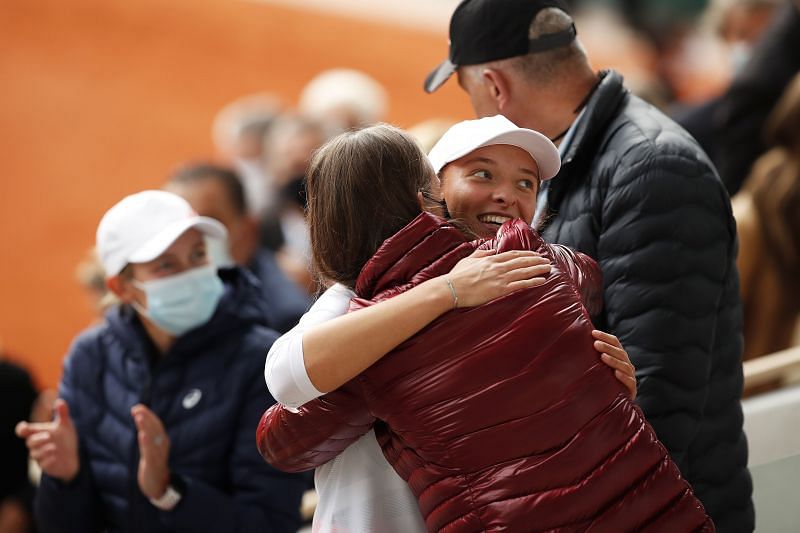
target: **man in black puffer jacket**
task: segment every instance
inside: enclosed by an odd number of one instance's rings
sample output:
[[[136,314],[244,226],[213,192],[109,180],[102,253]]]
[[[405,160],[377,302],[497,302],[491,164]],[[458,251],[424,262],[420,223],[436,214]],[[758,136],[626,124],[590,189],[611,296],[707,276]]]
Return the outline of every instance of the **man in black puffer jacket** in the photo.
[[[721,531],[753,531],[754,519],[741,405],[742,377],[741,305],[735,260],[737,244],[735,226],[727,194],[707,156],[684,130],[647,103],[628,93],[617,72],[594,73],[576,36],[573,22],[560,0],[464,0],[451,17],[449,58],[426,78],[425,89],[431,93],[456,72],[479,117],[501,113],[519,126],[540,131],[560,144],[562,170],[540,194],[537,223],[547,241],[568,245],[598,260],[604,275],[605,311],[596,324],[619,337],[637,369],[640,406]]]

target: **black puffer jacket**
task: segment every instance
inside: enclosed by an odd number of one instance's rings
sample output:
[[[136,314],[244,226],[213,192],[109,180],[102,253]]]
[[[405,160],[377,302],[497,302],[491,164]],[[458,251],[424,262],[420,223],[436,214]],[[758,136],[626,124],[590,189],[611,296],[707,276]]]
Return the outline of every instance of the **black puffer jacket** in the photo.
[[[549,212],[542,229],[546,241],[568,245],[598,260],[604,275],[605,312],[595,324],[619,337],[636,367],[639,383],[638,402],[721,531],[753,531],[752,482],[747,469],[747,444],[742,428],[741,304],[735,259],[737,245],[735,225],[727,193],[706,155],[685,131],[653,107],[627,92],[618,73],[607,71],[585,108],[585,113],[563,155],[563,166],[548,191]]]

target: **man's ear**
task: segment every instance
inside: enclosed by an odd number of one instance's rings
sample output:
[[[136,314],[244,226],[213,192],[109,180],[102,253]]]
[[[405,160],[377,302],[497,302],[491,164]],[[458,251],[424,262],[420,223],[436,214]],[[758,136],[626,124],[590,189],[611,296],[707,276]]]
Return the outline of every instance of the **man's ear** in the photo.
[[[491,68],[486,68],[481,71],[481,78],[485,88],[492,100],[493,100],[498,111],[502,113],[509,103],[510,99],[511,85],[508,77],[502,70]]]

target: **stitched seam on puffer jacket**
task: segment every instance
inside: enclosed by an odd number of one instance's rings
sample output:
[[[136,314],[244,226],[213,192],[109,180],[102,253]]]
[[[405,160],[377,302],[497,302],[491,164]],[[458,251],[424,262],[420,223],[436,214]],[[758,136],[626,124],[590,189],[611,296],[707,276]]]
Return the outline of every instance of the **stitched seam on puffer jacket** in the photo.
[[[544,488],[541,490],[521,493],[501,499],[494,500],[474,510],[484,509],[500,502],[504,502],[527,497],[557,490],[565,490],[576,486],[587,479],[594,477],[595,472],[606,465],[616,457],[636,438],[646,429],[646,425],[643,420],[636,432],[608,455],[600,459],[598,463],[587,473],[582,473],[580,479],[574,481],[569,485],[556,486]],[[667,458],[666,453],[663,457],[656,465],[660,464]],[[638,485],[638,480],[630,486]],[[653,467],[646,472],[652,472]],[[574,437],[569,440],[573,440],[578,437]]]
[[[472,484],[467,478],[469,474],[463,474],[457,477],[464,479],[463,480],[466,486],[465,488],[466,492],[469,496],[470,502],[470,511],[444,524],[438,528],[440,531],[446,529],[451,524],[459,520],[466,519],[466,517],[474,516],[477,521],[481,526],[482,530],[486,532],[486,526],[483,521],[481,513],[477,510],[481,508],[476,506],[472,485]],[[435,509],[441,506],[440,505],[435,508]],[[431,514],[434,513],[432,509]]]

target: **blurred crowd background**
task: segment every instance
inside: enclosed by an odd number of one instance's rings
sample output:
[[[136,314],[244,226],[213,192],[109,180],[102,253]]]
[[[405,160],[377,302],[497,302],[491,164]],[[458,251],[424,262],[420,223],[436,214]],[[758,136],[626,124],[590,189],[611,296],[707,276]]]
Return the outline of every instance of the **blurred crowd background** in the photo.
[[[73,335],[97,318],[95,304],[89,297],[94,282],[86,262],[100,215],[121,196],[146,188],[158,188],[183,165],[200,161],[233,165],[242,176],[251,208],[260,214],[275,207],[268,197],[302,174],[309,152],[348,121],[385,121],[413,130],[429,144],[450,123],[473,116],[466,95],[451,83],[434,95],[424,95],[420,85],[427,71],[447,53],[447,22],[457,0],[402,3],[388,1],[292,2],[204,0],[161,2],[6,0],[0,18],[0,67],[2,74],[0,120],[4,168],[0,232],[3,257],[0,284],[0,345],[5,353],[27,365],[40,387],[54,387],[60,374],[60,362]],[[610,0],[574,2],[582,39],[596,68],[615,68],[623,74],[630,88],[694,129],[695,136],[713,136],[708,108],[723,93],[774,15],[788,0]],[[302,218],[283,213],[286,250],[306,253],[290,228],[302,228]],[[282,254],[282,266],[296,277],[304,267],[292,254]],[[361,116],[347,118],[334,108],[348,99]],[[320,81],[316,88],[309,82],[330,69],[347,69]],[[274,227],[261,234],[276,247]],[[761,139],[752,139],[753,149],[765,150]]]
[[[220,251],[220,259],[249,263],[255,246],[269,251],[281,271],[309,299],[317,290],[308,272],[308,244],[304,226],[302,176],[311,153],[334,133],[381,120],[410,129],[427,149],[452,122],[473,117],[467,96],[452,82],[432,96],[422,92],[422,79],[447,54],[447,22],[457,0],[362,1],[106,0],[4,0],[0,12],[0,135],[3,167],[0,200],[0,349],[3,358],[28,368],[36,390],[53,389],[59,380],[62,358],[73,336],[97,319],[107,300],[91,249],[98,218],[122,196],[147,188],[169,187],[180,194],[181,178],[199,164],[228,167],[238,173],[245,191],[244,207],[217,214],[199,198],[188,198],[200,213],[218,217],[248,244]],[[741,240],[740,266],[746,317],[746,359],[770,353],[796,345],[800,267],[800,81],[793,78],[798,69],[797,3],[790,0],[575,0],[579,32],[595,68],[614,68],[623,74],[629,88],[689,128],[713,158],[733,199]],[[744,88],[745,112],[730,101],[736,78],[760,80]]]

